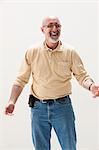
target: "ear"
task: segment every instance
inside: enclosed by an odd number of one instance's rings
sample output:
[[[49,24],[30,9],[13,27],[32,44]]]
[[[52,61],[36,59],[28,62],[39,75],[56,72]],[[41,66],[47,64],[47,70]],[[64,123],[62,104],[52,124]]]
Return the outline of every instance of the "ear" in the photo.
[[[41,27],[41,30],[44,34],[44,30],[43,27]]]

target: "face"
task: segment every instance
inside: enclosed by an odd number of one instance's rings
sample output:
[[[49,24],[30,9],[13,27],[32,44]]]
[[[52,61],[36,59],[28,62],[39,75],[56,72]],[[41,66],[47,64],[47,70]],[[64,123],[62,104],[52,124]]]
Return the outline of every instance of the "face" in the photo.
[[[58,42],[59,40],[61,29],[61,27],[60,22],[58,18],[47,18],[43,21],[42,25],[42,29],[41,27],[43,34],[44,32],[46,43],[47,41],[47,44],[53,43],[53,44]]]

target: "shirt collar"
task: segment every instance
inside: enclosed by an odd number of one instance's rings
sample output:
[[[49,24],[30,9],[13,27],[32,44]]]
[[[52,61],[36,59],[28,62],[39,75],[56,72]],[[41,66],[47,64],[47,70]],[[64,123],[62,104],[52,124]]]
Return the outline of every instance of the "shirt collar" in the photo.
[[[62,42],[60,40],[57,47],[53,50],[46,45],[45,41],[44,40],[43,47],[44,49],[50,51],[54,51],[52,52],[57,51],[63,51],[62,48]]]

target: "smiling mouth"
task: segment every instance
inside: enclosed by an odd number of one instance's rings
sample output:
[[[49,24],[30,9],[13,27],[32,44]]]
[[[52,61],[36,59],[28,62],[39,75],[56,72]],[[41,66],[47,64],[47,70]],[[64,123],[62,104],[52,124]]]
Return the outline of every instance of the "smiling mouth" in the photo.
[[[50,37],[53,39],[55,39],[59,37],[59,32],[50,32]]]

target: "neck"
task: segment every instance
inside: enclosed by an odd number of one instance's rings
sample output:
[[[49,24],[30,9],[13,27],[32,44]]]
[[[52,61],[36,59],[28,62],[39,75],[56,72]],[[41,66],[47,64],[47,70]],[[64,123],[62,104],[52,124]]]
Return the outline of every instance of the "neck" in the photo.
[[[46,43],[47,47],[53,50],[58,46],[59,42],[59,41],[55,43],[50,43],[46,41]]]

